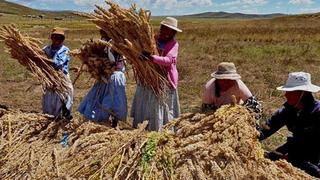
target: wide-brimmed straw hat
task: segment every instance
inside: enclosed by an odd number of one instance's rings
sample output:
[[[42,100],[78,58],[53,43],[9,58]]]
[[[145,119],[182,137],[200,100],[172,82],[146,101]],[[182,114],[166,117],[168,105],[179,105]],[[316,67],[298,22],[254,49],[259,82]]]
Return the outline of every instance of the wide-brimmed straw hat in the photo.
[[[235,63],[227,62],[223,62],[219,64],[216,71],[210,75],[216,79],[224,79],[237,80],[241,78],[241,76],[237,73],[236,68],[234,64]]]
[[[57,27],[56,27],[52,29],[51,35],[55,34],[65,36],[65,32],[63,28]]]
[[[178,28],[178,20],[172,17],[166,17],[162,22],[161,20],[161,25],[163,25],[170,28],[171,29],[172,29],[178,32],[182,32],[182,30]]]
[[[303,91],[312,92],[314,93],[320,91],[320,87],[312,84],[311,81],[311,76],[309,73],[303,72],[293,72],[289,74],[286,84],[277,88],[277,90],[286,91]]]

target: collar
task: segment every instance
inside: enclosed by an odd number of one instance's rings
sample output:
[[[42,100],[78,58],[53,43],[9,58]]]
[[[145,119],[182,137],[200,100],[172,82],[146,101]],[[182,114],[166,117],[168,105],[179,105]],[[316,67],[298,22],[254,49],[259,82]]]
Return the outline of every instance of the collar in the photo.
[[[60,50],[63,46],[63,44],[57,47],[58,48],[53,48],[51,44],[50,46],[50,49],[56,51]]]
[[[301,112],[306,112],[311,113],[315,111],[316,109],[320,109],[320,102],[316,100],[314,100],[310,102],[306,104],[305,104],[303,109],[298,109],[290,105],[286,102],[282,105],[286,108],[294,111]]]

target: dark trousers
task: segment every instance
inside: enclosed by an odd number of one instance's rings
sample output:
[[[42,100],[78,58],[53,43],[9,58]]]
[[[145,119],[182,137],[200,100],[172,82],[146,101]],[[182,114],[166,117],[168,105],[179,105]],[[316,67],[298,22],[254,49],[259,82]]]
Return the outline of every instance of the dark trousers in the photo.
[[[288,142],[283,145],[279,147],[274,151],[266,153],[265,156],[267,158],[273,161],[275,161],[281,159],[285,159],[289,162],[294,166],[303,170],[310,175],[315,177],[320,178],[320,168],[319,163],[313,163],[309,161],[301,160],[298,158],[290,157],[289,150],[289,144]]]

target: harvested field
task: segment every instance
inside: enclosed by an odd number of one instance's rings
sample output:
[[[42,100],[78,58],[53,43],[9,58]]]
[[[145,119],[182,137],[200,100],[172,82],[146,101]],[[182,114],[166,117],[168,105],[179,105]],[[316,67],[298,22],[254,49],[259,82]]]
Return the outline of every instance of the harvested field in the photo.
[[[241,20],[237,19],[228,20],[192,18],[179,18],[179,26],[184,31],[177,36],[180,46],[178,65],[179,76],[179,90],[182,112],[199,111],[201,104],[201,89],[217,66],[221,61],[231,61],[235,63],[243,80],[257,97],[263,101],[264,119],[269,117],[274,110],[282,105],[284,99],[282,94],[274,88],[285,82],[288,72],[297,71],[305,71],[310,72],[314,83],[318,85],[320,81],[319,63],[320,59],[320,27],[319,18],[302,17],[287,17],[272,19]],[[123,129],[120,133],[103,126],[82,121],[74,108],[75,119],[72,123],[62,122],[55,122],[46,116],[14,110],[7,111],[0,106],[0,179],[11,179],[23,177],[31,179],[49,179],[74,177],[80,180],[80,176],[87,177],[98,171],[98,176],[109,179],[113,176],[122,177],[120,171],[129,163],[127,158],[132,157],[125,152],[121,165],[119,164],[123,151],[117,153],[113,161],[113,165],[106,164],[102,171],[97,170],[117,151],[113,150],[128,142],[129,131]],[[210,144],[213,138],[207,136],[219,134],[216,132],[208,132],[210,128],[214,131],[213,125],[208,125],[204,131],[207,139],[197,133],[196,140],[191,134],[192,143],[207,142],[209,147],[201,147],[200,151],[190,150],[190,155],[178,156],[178,150],[187,144],[180,145],[171,141],[178,139],[178,131],[176,136],[169,133],[168,142],[160,140],[164,136],[157,133],[148,134],[144,131],[140,140],[149,140],[142,148],[151,150],[140,150],[144,155],[137,155],[137,159],[144,159],[142,164],[138,166],[139,172],[134,170],[131,178],[136,177],[138,173],[151,172],[149,176],[154,176],[153,172],[162,173],[161,166],[155,163],[155,143],[159,149],[169,147],[174,150],[174,157],[181,157],[186,159],[178,160],[171,158],[174,169],[172,179],[186,177],[207,177],[209,173],[204,163],[214,164],[212,171],[218,174],[214,179],[263,179],[310,179],[312,178],[283,161],[274,162],[254,156],[254,152],[240,156],[231,145],[229,149],[231,153],[213,157],[217,152],[221,152],[218,145],[225,141],[225,147],[235,142],[242,143],[244,139],[229,139],[237,136],[224,137],[218,141],[213,141],[215,145]],[[31,76],[28,70],[11,58],[9,54],[4,52],[5,43],[0,41],[0,102],[14,108],[20,108],[41,112],[41,84],[35,83],[35,78]],[[86,40],[100,37],[94,24],[84,19],[74,19],[66,21],[58,21],[43,19],[28,19],[13,15],[1,17],[1,21],[5,26],[14,22],[21,31],[49,44],[48,34],[54,26],[65,27],[67,31],[66,45],[72,49],[79,48]],[[75,108],[92,85],[95,79],[91,79],[89,73],[83,73],[75,87]],[[264,142],[264,148],[273,149],[285,140],[287,131],[283,129],[280,133],[275,135]],[[175,125],[181,130],[183,125],[192,126],[199,123],[199,119],[203,119],[206,115],[185,114],[186,118]],[[135,81],[132,70],[128,69],[129,74],[128,79],[127,94],[130,102],[135,88]],[[69,148],[62,148],[59,143],[64,132],[70,132]],[[153,17],[151,23],[154,30],[158,29],[161,18]],[[114,147],[99,137],[110,138],[115,143],[122,143]],[[73,59],[70,67],[80,67],[80,61]],[[101,132],[106,132],[123,135],[100,136]],[[79,154],[67,155],[71,147],[76,147],[74,152]],[[110,146],[111,150],[99,147],[100,143]],[[76,165],[79,171],[72,168],[68,171],[69,165]],[[255,136],[250,137],[250,141],[257,143]],[[70,160],[77,156],[79,163]],[[76,133],[73,127],[82,127]],[[115,140],[116,137],[124,138],[123,141]],[[96,148],[101,148],[101,151],[91,152]],[[115,173],[114,167],[120,167],[119,171]],[[233,170],[238,174],[226,174]],[[189,148],[199,146],[191,143]],[[72,80],[77,75],[71,72]],[[210,152],[210,156],[199,152]],[[238,161],[241,157],[245,157],[245,161]],[[201,159],[193,159],[201,154]],[[86,150],[90,151],[91,155],[86,154]],[[248,128],[252,133],[255,129]],[[78,139],[79,145],[74,144]],[[257,144],[255,150],[260,149]],[[181,136],[186,140],[189,136],[185,137]],[[95,147],[90,147],[90,143]]]

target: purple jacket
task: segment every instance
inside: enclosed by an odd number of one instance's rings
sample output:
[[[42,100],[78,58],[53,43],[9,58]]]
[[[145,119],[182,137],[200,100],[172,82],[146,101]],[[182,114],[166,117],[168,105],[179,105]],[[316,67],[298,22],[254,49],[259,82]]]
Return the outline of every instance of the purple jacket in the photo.
[[[165,44],[164,49],[161,55],[160,56],[154,55],[152,55],[153,59],[153,63],[154,62],[164,67],[167,72],[167,76],[172,89],[176,89],[178,85],[178,75],[177,66],[176,68],[177,63],[178,49],[179,45],[177,41],[173,39],[174,40],[172,40]]]

